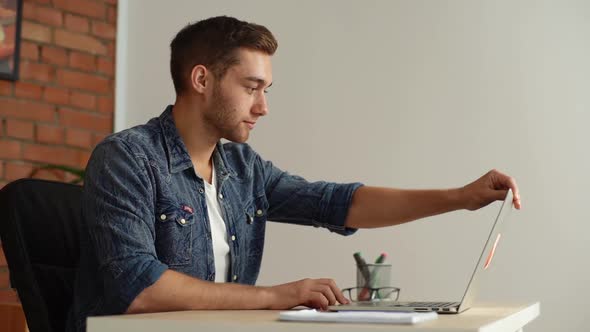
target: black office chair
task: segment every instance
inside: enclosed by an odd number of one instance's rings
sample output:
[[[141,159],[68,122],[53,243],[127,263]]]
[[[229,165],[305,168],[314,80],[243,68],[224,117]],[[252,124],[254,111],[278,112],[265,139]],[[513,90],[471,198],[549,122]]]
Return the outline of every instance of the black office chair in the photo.
[[[79,259],[79,236],[78,227],[81,214],[80,200],[82,191],[82,186],[36,179],[21,179],[8,184],[0,191],[0,235],[10,273],[11,286],[16,289],[24,310],[29,330],[33,332],[64,332],[68,311],[72,303],[72,292]]]

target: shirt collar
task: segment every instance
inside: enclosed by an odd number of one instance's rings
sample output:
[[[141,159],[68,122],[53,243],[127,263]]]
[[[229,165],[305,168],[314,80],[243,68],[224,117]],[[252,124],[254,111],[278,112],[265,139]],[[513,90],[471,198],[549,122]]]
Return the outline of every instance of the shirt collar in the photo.
[[[190,156],[184,143],[176,127],[172,114],[173,106],[169,104],[161,115],[160,114],[159,120],[163,135],[164,143],[165,141],[166,151],[170,173],[175,173],[183,171],[194,166],[193,165]],[[216,172],[219,176],[224,177],[237,174],[232,170],[228,162],[223,146],[222,142],[217,142],[213,155]]]

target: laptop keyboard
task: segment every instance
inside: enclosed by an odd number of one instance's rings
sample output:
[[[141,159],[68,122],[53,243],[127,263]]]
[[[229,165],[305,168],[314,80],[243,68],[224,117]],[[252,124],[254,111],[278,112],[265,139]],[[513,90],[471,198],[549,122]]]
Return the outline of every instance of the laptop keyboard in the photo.
[[[411,302],[406,305],[413,307],[429,307],[440,308],[451,307],[458,304],[455,302]]]
[[[410,303],[405,303],[404,306],[417,307],[437,307],[439,308],[450,307],[458,305],[458,303],[456,302],[408,302]]]

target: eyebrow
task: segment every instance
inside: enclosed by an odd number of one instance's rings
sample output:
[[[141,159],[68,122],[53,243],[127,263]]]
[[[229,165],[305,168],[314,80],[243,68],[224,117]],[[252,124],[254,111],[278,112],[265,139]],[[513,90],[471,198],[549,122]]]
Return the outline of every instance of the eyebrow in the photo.
[[[258,77],[250,76],[251,77],[246,77],[246,80],[252,81],[258,83],[260,85],[266,85],[266,81],[263,79]],[[271,82],[267,87],[267,88],[271,87],[273,83]]]

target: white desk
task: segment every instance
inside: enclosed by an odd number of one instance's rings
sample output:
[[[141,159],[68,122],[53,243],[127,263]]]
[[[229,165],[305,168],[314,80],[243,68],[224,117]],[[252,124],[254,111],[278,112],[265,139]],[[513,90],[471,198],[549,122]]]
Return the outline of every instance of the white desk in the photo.
[[[223,311],[188,311],[146,314],[93,317],[88,318],[87,332],[161,332],[184,331],[202,331],[213,332],[222,331],[269,332],[284,331],[289,332],[302,331],[307,332],[382,331],[459,332],[477,331],[482,332],[512,332],[521,331],[525,325],[537,317],[540,312],[539,302],[535,303],[504,306],[480,306],[472,308],[458,315],[439,315],[438,320],[412,325],[324,323],[306,322],[288,322],[278,321],[278,311],[263,310]]]

